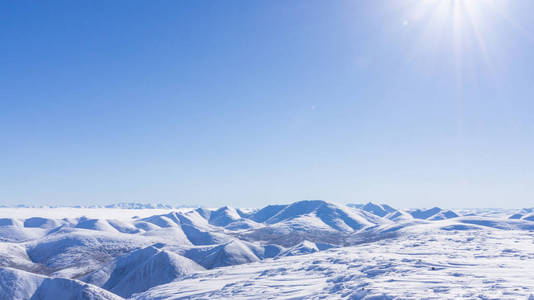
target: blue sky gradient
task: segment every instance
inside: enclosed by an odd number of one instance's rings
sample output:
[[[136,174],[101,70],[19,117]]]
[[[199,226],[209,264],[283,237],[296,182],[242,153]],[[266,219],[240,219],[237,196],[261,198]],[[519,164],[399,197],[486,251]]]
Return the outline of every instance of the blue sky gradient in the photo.
[[[0,204],[102,204],[126,201],[252,207],[304,199],[321,199],[339,202],[384,202],[399,207],[433,206],[452,207],[522,207],[534,204],[534,36],[534,2],[528,0],[328,1],[242,1],[2,1],[0,7]]]

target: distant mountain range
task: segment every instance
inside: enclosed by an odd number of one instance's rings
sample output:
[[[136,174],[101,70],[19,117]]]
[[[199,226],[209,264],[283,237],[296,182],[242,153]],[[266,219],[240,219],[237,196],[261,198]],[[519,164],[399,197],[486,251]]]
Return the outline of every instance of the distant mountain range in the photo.
[[[106,208],[129,209],[166,209],[189,208],[197,208],[201,206],[197,205],[175,205],[156,203],[158,204],[147,203],[125,202],[116,203],[105,205],[74,205],[70,206],[60,205],[31,205],[25,204],[11,205],[0,205],[0,208],[59,208],[63,207],[68,208]]]

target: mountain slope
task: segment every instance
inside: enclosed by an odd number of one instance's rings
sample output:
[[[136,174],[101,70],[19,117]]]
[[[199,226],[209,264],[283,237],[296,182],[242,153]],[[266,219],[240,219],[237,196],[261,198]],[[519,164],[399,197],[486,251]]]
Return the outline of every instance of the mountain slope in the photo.
[[[179,255],[150,246],[146,248],[138,250],[118,258],[112,263],[86,276],[81,280],[92,283],[123,297],[128,297],[134,293],[143,292],[154,286],[170,282],[176,279],[198,271],[205,269],[192,261]]]
[[[375,204],[370,202],[361,207],[362,211],[363,210],[371,213],[381,217],[387,216],[386,215],[397,211],[397,210],[388,205],[384,204]]]
[[[225,226],[231,223],[240,219],[241,219],[241,217],[237,212],[235,209],[226,206],[218,209],[210,214],[209,221],[210,224],[217,226]]]
[[[243,242],[235,240],[228,243],[213,247],[197,248],[193,248],[188,250],[183,253],[184,256],[196,262],[207,269],[211,269],[219,267],[255,262],[260,260],[251,249]]]
[[[269,205],[265,207],[256,212],[252,215],[249,218],[254,221],[260,223],[262,223],[266,221],[287,207],[289,205]]]
[[[51,278],[26,272],[24,271],[0,267],[0,299],[11,300],[25,300],[29,299],[50,300],[56,300],[60,299],[71,300],[81,299],[104,300],[117,300],[124,299],[98,287],[80,281],[61,278]]]
[[[367,226],[375,225],[372,221],[379,222],[378,219],[357,211],[348,207],[334,204],[319,200],[304,200],[292,204],[282,209],[274,215],[266,220],[265,223],[270,225],[293,220],[305,216],[309,217],[310,225],[313,226],[313,220],[316,220],[316,226],[320,228],[324,228],[323,224],[325,224],[333,230],[347,232],[355,231]]]
[[[436,220],[440,220],[458,217],[458,214],[457,214],[451,210],[445,210],[438,207],[433,207],[433,208],[425,210],[417,209],[408,211],[414,218],[419,219]]]

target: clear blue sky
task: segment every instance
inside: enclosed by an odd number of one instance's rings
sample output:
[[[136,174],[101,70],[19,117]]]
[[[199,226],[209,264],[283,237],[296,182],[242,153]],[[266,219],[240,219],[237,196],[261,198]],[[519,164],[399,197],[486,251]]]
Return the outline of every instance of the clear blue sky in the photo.
[[[0,204],[102,204],[125,201],[252,207],[304,199],[323,199],[338,202],[384,202],[399,207],[431,206],[456,207],[522,207],[534,204],[534,0],[321,1],[128,1],[0,1]]]

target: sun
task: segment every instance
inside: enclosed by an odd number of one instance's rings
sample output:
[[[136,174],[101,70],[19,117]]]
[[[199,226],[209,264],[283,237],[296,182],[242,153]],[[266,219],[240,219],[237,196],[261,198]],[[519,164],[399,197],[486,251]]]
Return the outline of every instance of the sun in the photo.
[[[399,24],[401,28],[405,28],[412,35],[413,51],[412,56],[423,55],[435,55],[434,59],[438,61],[446,55],[455,57],[457,68],[462,68],[465,57],[476,56],[481,58],[483,62],[490,71],[494,69],[492,58],[492,46],[497,45],[494,24],[496,19],[506,18],[506,2],[502,0],[415,0],[404,2],[394,9],[400,14]]]

